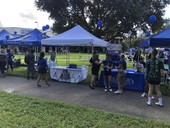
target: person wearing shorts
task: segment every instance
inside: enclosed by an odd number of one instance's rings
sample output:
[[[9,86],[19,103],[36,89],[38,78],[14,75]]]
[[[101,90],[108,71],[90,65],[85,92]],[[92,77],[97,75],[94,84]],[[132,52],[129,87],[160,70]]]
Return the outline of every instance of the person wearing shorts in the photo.
[[[91,82],[89,86],[91,89],[95,89],[97,79],[100,67],[101,63],[100,61],[98,52],[94,52],[96,53],[93,53],[93,56],[90,60],[90,62],[92,66],[91,71],[92,73]]]
[[[127,64],[126,63],[124,54],[122,54],[121,57],[121,59],[119,63],[118,70],[117,81],[118,79],[118,90],[113,93],[117,94],[121,94],[123,92],[123,88],[125,83],[125,78],[126,74],[125,71],[127,67]]]
[[[111,92],[112,91],[111,84],[112,79],[111,70],[113,67],[113,63],[111,59],[111,56],[108,54],[106,54],[106,59],[102,61],[103,69],[104,81],[104,85],[105,89],[104,90],[105,92],[110,91]]]
[[[151,98],[153,91],[154,87],[155,89],[157,94],[158,100],[158,102],[154,103],[157,105],[163,107],[162,99],[162,95],[160,89],[161,78],[161,74],[163,74],[164,70],[164,66],[162,61],[156,57],[158,53],[158,52],[155,48],[152,52],[152,58],[147,62],[146,67],[148,73],[147,78],[147,79],[149,86],[148,97],[148,101],[145,103],[149,106],[151,106],[152,102],[152,98]]]
[[[48,78],[47,69],[48,71],[47,61],[48,60],[44,59],[45,53],[43,52],[41,52],[40,55],[38,62],[38,66],[37,64],[38,68],[38,74],[39,74],[37,79],[37,83],[36,87],[41,87],[40,83],[39,85],[40,80],[43,75],[45,76],[45,81],[47,86],[51,86],[50,85],[48,82]]]

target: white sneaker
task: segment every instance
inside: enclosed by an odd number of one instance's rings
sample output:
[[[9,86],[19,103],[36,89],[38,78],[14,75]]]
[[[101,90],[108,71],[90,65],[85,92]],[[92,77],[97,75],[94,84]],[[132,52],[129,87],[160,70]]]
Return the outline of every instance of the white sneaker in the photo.
[[[164,107],[162,106],[164,105],[159,102],[155,102],[156,105],[162,107]]]
[[[148,102],[145,103],[149,106],[151,106],[151,102],[146,101]]]
[[[109,91],[112,92],[112,88],[109,88]]]
[[[145,91],[141,96],[142,98],[146,96],[146,95]]]
[[[118,90],[113,93],[117,94],[121,94],[123,92],[120,90]]]
[[[151,99],[154,100],[155,98],[156,97],[152,96]]]
[[[108,91],[106,87],[104,90],[106,93]]]

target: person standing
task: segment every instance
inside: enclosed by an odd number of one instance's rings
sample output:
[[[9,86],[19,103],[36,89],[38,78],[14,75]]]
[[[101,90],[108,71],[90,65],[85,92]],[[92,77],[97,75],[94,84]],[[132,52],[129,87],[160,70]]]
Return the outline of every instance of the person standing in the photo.
[[[120,58],[120,56],[118,52],[116,50],[114,54],[111,58],[113,62],[114,67],[112,68],[117,68],[119,64]]]
[[[144,91],[141,96],[142,98],[146,96],[147,96],[149,88],[148,81],[146,79],[144,87]],[[147,62],[150,58],[151,60],[152,53],[150,53],[147,59]],[[145,77],[147,78],[149,70],[148,72],[148,70],[145,72],[146,76]],[[155,99],[155,98],[152,94],[151,99]],[[146,70],[146,63],[144,67]]]
[[[125,83],[125,75],[126,75],[125,71],[127,67],[127,64],[126,63],[124,54],[122,54],[121,57],[121,59],[118,66],[118,73],[117,77],[118,81],[118,90],[113,93],[117,94],[121,94],[123,92],[123,88]]]
[[[13,60],[14,56],[10,51],[10,49],[7,49],[7,61],[8,63],[7,68],[9,68],[9,65],[10,67],[13,72]]]
[[[1,75],[0,76],[3,77],[6,75],[4,74],[5,72],[5,67],[7,64],[7,57],[3,50],[1,50],[0,57],[0,69]]]
[[[44,59],[45,53],[43,52],[41,52],[40,55],[38,62],[38,66],[37,64],[38,68],[38,74],[39,74],[37,78],[37,83],[36,87],[41,87],[41,85],[39,83],[42,76],[45,76],[45,81],[47,86],[51,86],[50,85],[48,81],[48,76],[47,72],[48,68],[47,61],[48,60]]]
[[[111,84],[112,78],[111,74],[111,70],[113,67],[113,62],[111,60],[111,56],[108,54],[106,54],[106,59],[102,61],[103,68],[104,80],[105,89],[104,90],[105,92],[110,91],[111,92],[112,91]]]
[[[91,89],[95,89],[97,79],[100,67],[101,63],[100,61],[98,52],[94,52],[96,53],[93,53],[93,57],[90,59],[90,63],[92,64],[91,72],[92,72],[91,82],[89,86]]]
[[[146,103],[149,107],[152,103],[152,99],[151,97],[153,92],[154,86],[157,94],[158,100],[158,102],[154,103],[157,105],[163,107],[162,96],[160,89],[161,77],[161,73],[162,75],[164,71],[164,67],[163,62],[156,57],[158,53],[158,52],[155,48],[152,52],[152,58],[147,62],[146,66],[148,74],[147,76],[147,80],[149,85],[148,100]]]
[[[34,50],[32,49],[25,57],[25,63],[27,63],[27,78],[29,81],[30,77],[30,72],[32,75],[32,79],[34,79],[35,69],[35,63],[34,58],[35,60]]]
[[[53,62],[57,61],[56,60],[56,54],[55,49],[53,49],[50,56],[50,60]]]

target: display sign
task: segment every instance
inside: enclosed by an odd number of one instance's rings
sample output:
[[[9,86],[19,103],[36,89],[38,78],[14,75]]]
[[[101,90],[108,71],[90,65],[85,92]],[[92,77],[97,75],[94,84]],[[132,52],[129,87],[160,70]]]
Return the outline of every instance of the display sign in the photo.
[[[112,55],[116,52],[114,51],[121,52],[122,48],[122,45],[120,44],[108,44],[107,47],[107,53]]]
[[[88,68],[83,67],[79,68],[75,68],[75,69],[62,66],[54,66],[56,67],[52,67],[51,66],[50,71],[51,78],[56,80],[64,82],[77,83],[87,78]]]

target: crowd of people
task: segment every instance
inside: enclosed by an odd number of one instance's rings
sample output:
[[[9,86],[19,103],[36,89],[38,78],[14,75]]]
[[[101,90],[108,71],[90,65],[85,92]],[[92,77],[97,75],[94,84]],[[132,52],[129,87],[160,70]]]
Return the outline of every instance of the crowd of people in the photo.
[[[164,64],[160,56],[162,57],[160,51],[158,55],[158,51],[157,49],[153,49],[151,53],[147,57],[145,62],[145,59],[141,56],[141,52],[137,50],[133,58],[134,65],[138,72],[138,66],[141,65],[143,69],[139,71],[144,71],[146,79],[145,84],[145,88],[144,93],[140,96],[143,97],[147,96],[148,98],[147,102],[145,103],[149,106],[151,106],[153,98],[154,100],[155,98],[153,95],[153,93],[154,87],[157,94],[158,100],[159,101],[154,103],[157,105],[163,107],[162,96],[160,89],[161,78],[164,74],[165,72],[164,68]],[[117,82],[118,80],[117,86],[118,90],[113,93],[117,94],[121,94],[123,91],[123,87],[124,87],[126,83],[125,82],[126,73],[125,71],[127,67],[127,65],[125,60],[125,56],[126,55],[122,54],[119,56],[118,52],[114,52],[116,53],[113,55],[106,54],[106,57],[102,62],[99,58],[99,54],[98,52],[94,52],[93,55],[89,61],[90,62],[92,66],[91,71],[92,75],[90,84],[89,85],[90,88],[94,90],[97,85],[97,82],[100,69],[101,66],[103,70],[104,84],[104,90],[105,92],[110,91],[112,91],[112,85],[111,87],[112,81],[112,77],[111,70],[113,69],[117,69],[118,73],[117,78]]]
[[[27,67],[27,78],[29,81],[30,77],[33,79],[35,79],[37,76],[37,81],[35,87],[41,87],[41,85],[39,84],[42,77],[44,76],[45,82],[47,86],[50,86],[48,79],[48,70],[47,59],[43,58],[45,57],[45,53],[43,52],[44,51],[40,52],[40,55],[38,61],[35,61],[34,49],[29,49],[27,54],[26,54],[24,58],[24,62],[26,63]],[[7,49],[6,52],[3,50],[1,50],[0,55],[0,77],[4,77],[5,75],[5,71],[8,72],[9,68],[10,68],[13,73],[13,68],[14,62],[13,60],[15,56],[11,53],[10,49]],[[53,50],[50,57],[51,61],[55,61],[56,55],[55,50]],[[36,70],[35,65],[37,65],[37,69]]]
[[[124,54],[122,54],[119,56],[118,52],[114,52],[116,53],[112,56],[110,54],[106,54],[106,58],[102,61],[101,62],[99,58],[99,54],[98,52],[94,52],[93,55],[90,60],[89,60],[92,66],[91,71],[92,73],[91,82],[89,86],[91,89],[95,89],[95,86],[97,86],[97,81],[99,73],[100,67],[101,65],[103,69],[104,81],[104,90],[105,92],[110,91],[111,93],[112,89],[111,85],[112,79],[111,70],[114,68],[118,69],[118,77],[117,75],[118,83],[118,90],[113,93],[119,94],[123,92],[123,88],[125,83],[125,71],[127,67]]]
[[[98,76],[99,76],[100,67],[102,67],[103,71],[104,83],[104,91],[107,92],[107,91],[112,92],[112,69],[117,69],[118,72],[117,77],[117,82],[118,80],[117,87],[119,89],[114,92],[115,94],[119,94],[123,93],[123,89],[126,83],[125,83],[127,63],[126,63],[124,54],[120,54],[117,52],[114,53],[114,55],[106,54],[106,58],[105,59],[101,61],[99,58],[99,52],[95,51],[89,61],[90,62],[92,66],[91,71],[92,74],[91,79],[89,86],[91,89],[95,89],[97,85]],[[153,98],[154,100],[153,93],[153,89],[155,88],[157,94],[158,100],[155,104],[162,107],[163,105],[162,99],[162,95],[160,89],[161,77],[164,73],[164,64],[162,60],[163,59],[159,59],[160,56],[162,57],[162,55],[158,55],[158,51],[157,49],[153,49],[151,54],[146,58],[146,63],[144,58],[141,57],[141,52],[139,51],[136,52],[133,58],[133,60],[136,64],[135,65],[137,68],[139,64],[143,66],[146,70],[145,72],[146,76],[145,88],[144,92],[142,95],[142,97],[148,96],[148,99],[146,103],[149,107],[152,103]],[[35,87],[41,87],[40,82],[42,76],[44,76],[44,79],[47,86],[50,86],[48,79],[48,69],[47,60],[43,57],[45,57],[45,53],[40,51],[40,55],[38,61],[35,61],[34,49],[30,49],[28,53],[25,56],[24,60],[27,65],[27,78],[29,81],[30,77],[34,80],[36,76],[37,77],[37,81]],[[10,52],[10,49],[7,49],[6,52],[3,50],[1,50],[0,57],[0,72],[2,77],[6,76],[5,75],[5,70],[9,71],[9,67],[13,72],[13,60],[15,56]],[[54,49],[51,53],[50,60],[55,62],[56,60],[56,53]],[[35,63],[37,63],[37,71],[36,71],[35,67]],[[38,75],[35,74],[38,73]]]

